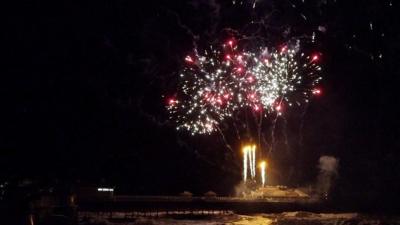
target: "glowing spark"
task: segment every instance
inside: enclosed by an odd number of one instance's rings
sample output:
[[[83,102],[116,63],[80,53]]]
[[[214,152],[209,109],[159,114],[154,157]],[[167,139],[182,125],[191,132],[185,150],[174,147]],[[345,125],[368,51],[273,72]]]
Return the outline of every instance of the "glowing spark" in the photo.
[[[312,34],[312,43],[316,42],[315,41],[315,37],[316,35],[314,31]]]
[[[168,100],[168,104],[172,106],[173,105],[177,103],[178,103],[178,101],[172,98]]]
[[[312,57],[312,61],[316,61],[319,60],[319,56],[316,54],[315,53]]]
[[[321,89],[317,88],[316,88],[312,90],[312,93],[315,95],[320,95],[322,93]]]
[[[194,61],[191,56],[186,56],[185,59],[186,62],[193,63]]]
[[[228,43],[228,44],[232,49],[234,42],[233,40],[229,40]]]
[[[254,82],[254,77],[252,76],[248,76],[247,79],[247,81],[251,83]]]

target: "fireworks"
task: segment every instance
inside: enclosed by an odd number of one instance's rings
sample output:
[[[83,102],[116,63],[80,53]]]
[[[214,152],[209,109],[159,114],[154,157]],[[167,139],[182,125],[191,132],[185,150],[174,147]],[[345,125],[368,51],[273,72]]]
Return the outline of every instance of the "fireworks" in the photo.
[[[267,163],[265,161],[261,161],[260,166],[260,170],[262,185],[264,188],[266,181],[266,171]]]
[[[311,95],[319,95],[322,91],[316,87],[321,78],[319,74],[320,68],[317,64],[320,58],[319,54],[308,55],[301,53],[299,43],[292,45],[288,44],[278,49],[259,48],[255,51],[243,50],[238,47],[238,42],[234,39],[230,39],[219,47],[212,46],[200,53],[196,48],[193,55],[185,56],[185,65],[180,74],[180,84],[176,99],[172,97],[168,102],[167,108],[170,113],[170,118],[177,123],[177,129],[187,130],[193,134],[209,134],[219,130],[219,126],[222,122],[243,110],[248,109],[263,113],[265,117],[270,113],[276,112],[280,115],[284,104],[291,106],[294,102],[299,105],[303,102],[307,102]]]
[[[243,150],[243,181],[246,182],[247,180],[247,164],[248,158],[247,160],[248,154],[248,150],[250,150],[246,147],[244,147]]]
[[[256,149],[256,145],[252,144],[254,145],[247,145],[243,147],[243,182],[247,182],[247,178],[248,170],[250,170],[251,179],[255,180],[256,174],[256,153],[255,155]],[[266,181],[266,169],[267,165],[266,161],[261,161],[259,165],[261,178],[261,183],[264,188]]]
[[[252,179],[254,179],[256,175],[256,156],[255,152],[256,150],[256,146],[254,145],[247,145],[243,147],[243,180],[245,183],[247,179],[248,167],[249,165],[250,169],[250,174]]]
[[[180,76],[182,81],[180,90],[181,94],[179,101],[170,102],[167,107],[171,114],[175,116],[175,119],[178,125],[178,129],[185,129],[191,131],[193,135],[197,133],[201,134],[214,132],[217,128],[218,124],[226,118],[231,116],[238,106],[236,103],[238,99],[235,99],[236,90],[239,88],[237,80],[232,74],[240,74],[240,68],[231,67],[232,60],[230,55],[226,54],[224,59],[219,58],[220,54],[217,50],[210,49],[209,51],[204,51],[204,56],[197,54],[194,56],[188,56],[185,58],[186,66],[181,72]],[[230,46],[234,43],[229,42]]]

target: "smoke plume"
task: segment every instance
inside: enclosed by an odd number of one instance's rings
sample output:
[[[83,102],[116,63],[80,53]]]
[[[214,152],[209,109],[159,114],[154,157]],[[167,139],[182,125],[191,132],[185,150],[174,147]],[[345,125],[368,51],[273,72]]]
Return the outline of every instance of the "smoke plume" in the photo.
[[[339,160],[336,158],[332,156],[321,156],[319,159],[319,163],[318,167],[320,170],[318,177],[316,188],[317,194],[321,197],[325,199],[327,199],[330,191],[336,178],[338,174],[338,168]]]

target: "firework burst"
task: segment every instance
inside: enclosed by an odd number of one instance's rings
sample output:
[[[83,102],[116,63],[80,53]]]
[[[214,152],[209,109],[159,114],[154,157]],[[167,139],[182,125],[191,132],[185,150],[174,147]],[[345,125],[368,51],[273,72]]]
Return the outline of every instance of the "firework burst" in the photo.
[[[281,113],[284,102],[290,106],[295,102],[299,105],[303,101],[307,101],[313,93],[318,95],[321,91],[315,87],[320,80],[319,72],[321,68],[317,65],[319,58],[318,54],[307,56],[300,52],[298,43],[292,47],[286,45],[278,50],[268,51],[268,48],[261,48],[256,51],[248,51],[239,49],[235,40],[231,39],[218,48],[212,46],[200,53],[196,49],[193,55],[186,56],[185,65],[180,73],[180,85],[176,97],[169,99],[167,107],[171,117],[177,124],[177,129],[187,130],[194,134],[208,134],[218,130],[221,123],[244,109],[250,109],[267,117],[272,112]]]

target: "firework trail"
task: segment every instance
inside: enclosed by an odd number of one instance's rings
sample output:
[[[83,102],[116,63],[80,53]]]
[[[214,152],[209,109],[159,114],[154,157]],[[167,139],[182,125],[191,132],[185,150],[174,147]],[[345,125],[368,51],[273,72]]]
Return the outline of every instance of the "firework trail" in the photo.
[[[256,174],[256,157],[255,153],[256,147],[254,144],[251,148],[251,153],[252,157],[251,155],[252,163],[252,174],[251,174],[253,179],[255,178]]]
[[[247,178],[248,170],[250,170],[250,175],[252,179],[255,179],[256,175],[256,156],[255,152],[256,150],[256,146],[254,145],[248,145],[243,147],[243,181],[246,182]]]
[[[264,188],[266,181],[266,167],[267,165],[265,161],[262,161],[260,164],[260,170],[262,185]]]
[[[244,147],[243,150],[243,181],[246,182],[247,178],[247,164],[248,158],[247,160],[248,154],[248,150],[250,150],[246,147]]]

